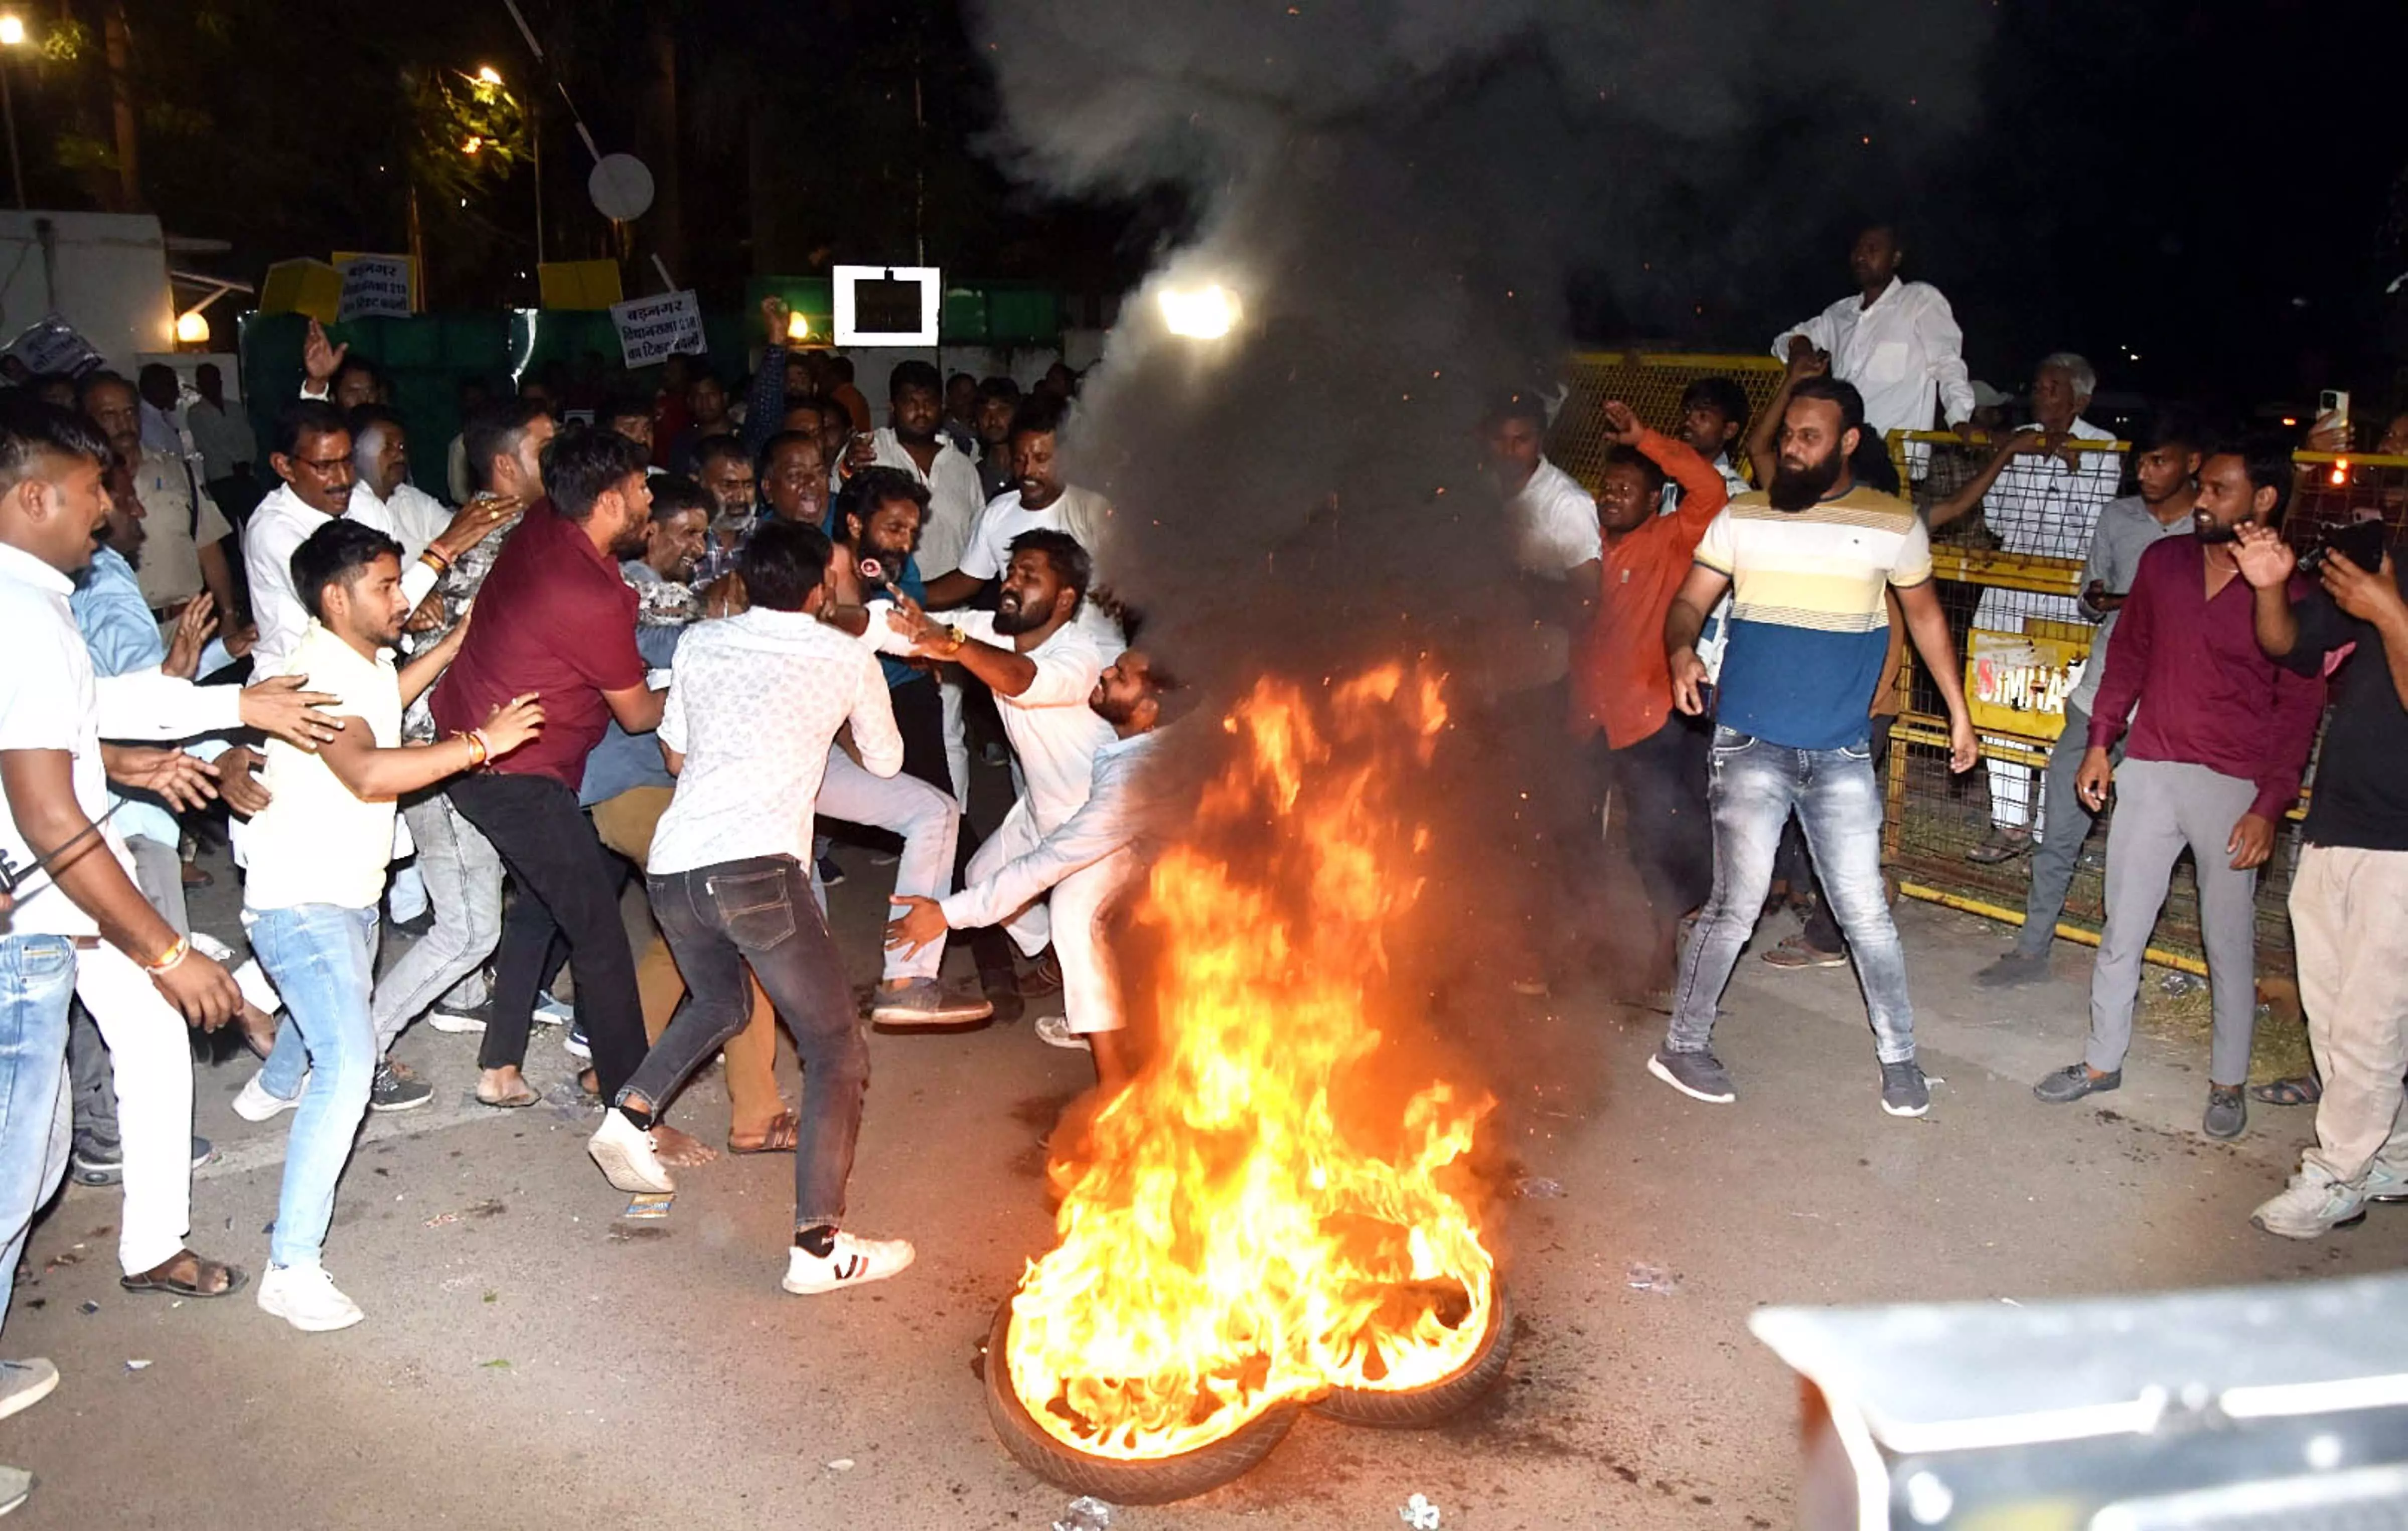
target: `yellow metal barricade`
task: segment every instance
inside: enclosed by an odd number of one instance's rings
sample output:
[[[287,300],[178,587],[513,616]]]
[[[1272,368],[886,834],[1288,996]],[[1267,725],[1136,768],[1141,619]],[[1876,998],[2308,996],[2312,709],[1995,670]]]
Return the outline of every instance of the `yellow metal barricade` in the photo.
[[[1729,377],[1747,395],[1751,411],[1760,410],[1778,388],[1784,366],[1768,354],[1728,355],[1613,351],[1578,352],[1570,359],[1566,378],[1570,392],[1555,422],[1548,447],[1549,458],[1593,492],[1598,482],[1607,449],[1600,406],[1616,398],[1629,405],[1645,423],[1669,433],[1680,424],[1680,396],[1692,382],[1711,377]]]
[[[1885,855],[1907,894],[2019,923],[2028,890],[2028,861],[2021,857],[1986,866],[1967,857],[2000,819],[2020,806],[2033,823],[2042,818],[2045,766],[2061,730],[2075,664],[2090,662],[2087,618],[2063,614],[2077,594],[2096,511],[2067,491],[2084,482],[2071,464],[2045,494],[2028,478],[1974,511],[1990,535],[1944,542],[1955,527],[1935,531],[1935,565],[1965,674],[1967,697],[1982,744],[1983,767],[1959,779],[1947,770],[1946,719],[1927,679],[1902,677],[1908,694],[1890,757]],[[2303,493],[2285,528],[2297,546],[2313,546],[2327,527],[2387,506],[2396,537],[2408,498],[2408,459],[2353,459],[2344,481]],[[2258,925],[2261,972],[2287,968],[2291,941],[2286,905],[2305,796],[2281,824],[2275,851],[2258,880]],[[2112,805],[2085,845],[2057,933],[2094,945],[2103,920],[2105,838]],[[2202,973],[2195,884],[2187,864],[2178,870],[2149,955],[2153,961]],[[2302,465],[2329,479],[2334,458],[2300,454]],[[2080,451],[2124,453],[2125,443],[2085,444]],[[2038,511],[2055,523],[2036,530],[2016,521]],[[1952,445],[1954,435],[1918,432],[1910,438]],[[1903,461],[1905,435],[1891,437],[1893,459]]]
[[[2076,602],[2099,508],[2121,492],[2128,442],[2081,442],[2066,456],[2009,467],[1978,508],[1933,534],[1934,563],[1980,740],[1984,766],[1961,778],[1949,772],[1946,719],[1910,647],[1886,777],[1885,859],[1904,894],[1995,919],[2020,923],[2029,886],[2025,857],[1986,866],[1967,857],[2000,820],[2042,821],[2045,767],[2064,722],[2064,705],[2096,629]],[[1550,434],[1550,458],[1593,488],[1606,455],[1600,406],[1618,397],[1657,429],[1677,427],[1680,393],[1699,378],[1729,376],[1759,411],[1778,387],[1783,365],[1769,355],[1690,354],[1635,350],[1579,352],[1569,363],[1569,394]],[[2396,557],[2408,538],[2408,457],[2300,452],[2285,537],[2303,553],[2333,528],[2372,518],[2386,524]],[[2315,754],[2300,804],[2288,813],[2258,883],[2258,923],[2261,976],[2289,967],[2291,938],[2286,905]],[[1888,445],[1904,483],[1910,441],[1929,445],[1927,474],[1912,490],[1926,510],[1967,480],[1991,449],[1970,447],[1953,433],[1892,433]],[[2185,864],[2159,919],[2149,960],[2202,974],[2195,884]],[[2103,920],[2104,814],[2086,841],[2058,927],[2059,936],[2094,945]]]

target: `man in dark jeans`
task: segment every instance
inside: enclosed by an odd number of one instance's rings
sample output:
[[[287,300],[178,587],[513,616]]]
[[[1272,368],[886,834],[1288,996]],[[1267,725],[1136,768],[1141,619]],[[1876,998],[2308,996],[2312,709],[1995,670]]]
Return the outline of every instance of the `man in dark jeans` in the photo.
[[[538,1098],[522,1075],[529,1022],[555,932],[567,941],[580,1024],[591,1045],[596,1086],[608,1098],[634,1070],[646,1050],[633,957],[617,909],[618,872],[577,800],[587,757],[614,720],[631,735],[652,732],[662,718],[662,696],[645,687],[646,665],[635,643],[638,596],[620,575],[618,561],[641,551],[651,499],[642,448],[613,432],[582,429],[557,436],[542,454],[548,498],[531,508],[484,579],[468,637],[430,699],[434,721],[444,733],[475,726],[495,706],[530,694],[540,697],[549,724],[539,739],[453,782],[448,792],[455,808],[494,845],[519,890],[504,919],[497,961],[494,1017],[481,1044],[478,1099],[493,1107],[523,1107]]]
[[[796,1230],[783,1289],[803,1295],[884,1279],[912,1263],[908,1241],[865,1239],[838,1228],[869,1070],[866,1038],[809,879],[814,808],[833,738],[848,723],[862,768],[882,779],[896,775],[904,756],[882,671],[871,649],[820,618],[831,601],[833,545],[819,528],[776,519],[758,526],[738,556],[749,609],[693,630],[680,646],[659,736],[678,789],[653,837],[647,882],[655,916],[689,985],[688,999],[606,1112],[588,1151],[614,1187],[638,1194],[673,1191],[651,1129],[657,1108],[745,1025],[751,1011],[748,966],[793,1035],[804,1071],[796,1155]]]

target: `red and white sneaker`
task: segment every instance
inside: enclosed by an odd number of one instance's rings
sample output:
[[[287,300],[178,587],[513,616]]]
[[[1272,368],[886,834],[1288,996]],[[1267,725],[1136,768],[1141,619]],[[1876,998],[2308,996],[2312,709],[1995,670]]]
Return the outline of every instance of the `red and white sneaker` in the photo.
[[[881,1281],[898,1274],[914,1263],[915,1250],[908,1240],[867,1239],[841,1231],[836,1234],[830,1254],[817,1257],[799,1246],[790,1249],[789,1270],[781,1284],[783,1290],[793,1295],[817,1295]]]

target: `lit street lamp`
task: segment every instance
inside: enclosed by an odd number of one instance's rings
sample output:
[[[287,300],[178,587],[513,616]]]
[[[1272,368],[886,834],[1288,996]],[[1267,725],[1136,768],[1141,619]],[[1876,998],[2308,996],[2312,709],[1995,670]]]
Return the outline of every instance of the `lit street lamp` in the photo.
[[[0,54],[0,116],[5,116],[8,152],[16,206],[22,210],[27,207],[12,100],[5,54]],[[22,18],[13,13],[0,13],[0,49],[19,49],[27,43],[27,34]]]

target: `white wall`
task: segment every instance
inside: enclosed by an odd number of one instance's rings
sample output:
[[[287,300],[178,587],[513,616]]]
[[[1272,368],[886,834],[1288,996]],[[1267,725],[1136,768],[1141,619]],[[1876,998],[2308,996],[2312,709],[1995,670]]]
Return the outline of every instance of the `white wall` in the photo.
[[[0,210],[0,346],[55,311],[129,378],[142,355],[173,350],[175,311],[163,234],[157,219],[149,215]]]

